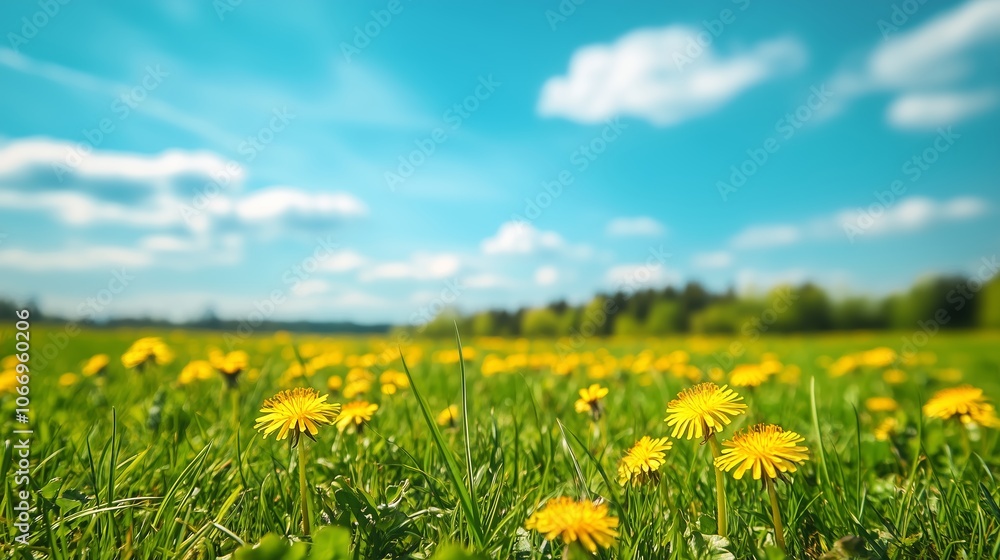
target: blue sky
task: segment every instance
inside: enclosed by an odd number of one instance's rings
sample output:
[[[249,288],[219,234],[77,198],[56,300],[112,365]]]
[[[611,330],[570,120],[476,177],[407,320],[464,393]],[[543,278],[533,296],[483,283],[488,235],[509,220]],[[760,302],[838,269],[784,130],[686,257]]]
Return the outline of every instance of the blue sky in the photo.
[[[1000,5],[999,1],[770,4],[748,0],[692,3],[634,2],[442,2],[298,3],[294,9],[223,0],[140,3],[6,2],[0,12],[0,264],[3,295],[38,300],[45,309],[66,314],[197,316],[209,305],[223,316],[242,317],[275,298],[273,318],[409,322],[450,304],[464,310],[537,304],[564,297],[581,302],[598,290],[656,287],[698,279],[711,287],[758,291],[779,282],[815,280],[837,293],[891,293],[930,273],[976,273],[1000,242],[997,147],[1000,124]]]

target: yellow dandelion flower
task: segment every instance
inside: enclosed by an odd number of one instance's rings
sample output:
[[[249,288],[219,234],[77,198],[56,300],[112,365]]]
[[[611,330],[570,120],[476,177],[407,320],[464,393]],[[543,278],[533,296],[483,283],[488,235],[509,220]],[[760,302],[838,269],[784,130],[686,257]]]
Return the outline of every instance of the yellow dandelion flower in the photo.
[[[368,392],[371,388],[372,382],[366,379],[359,379],[357,380],[348,382],[346,386],[344,386],[343,393],[344,397],[349,399]]]
[[[357,401],[344,404],[342,409],[336,422],[337,429],[342,432],[350,426],[354,426],[357,431],[360,431],[364,423],[370,421],[373,415],[379,407],[378,404],[370,403],[366,401]]]
[[[18,372],[14,369],[4,369],[0,374],[0,395],[14,390],[18,384],[17,377],[18,379]]]
[[[173,353],[159,337],[145,337],[134,342],[126,352],[122,355],[121,360],[125,368],[141,370],[151,364],[164,365],[170,363],[173,359]]]
[[[58,384],[63,387],[69,387],[75,385],[79,380],[79,376],[74,373],[67,372],[61,375],[58,381]]]
[[[888,369],[883,372],[883,380],[887,383],[897,385],[906,382],[908,377],[906,373],[899,369]]]
[[[394,395],[397,391],[397,386],[393,384],[382,384],[381,387],[381,393],[385,395]]]
[[[975,424],[986,427],[1000,427],[1000,420],[997,419],[993,405],[989,403],[982,390],[968,385],[957,387],[939,390],[923,407],[924,414],[929,417],[945,420],[954,418],[967,425]]]
[[[688,439],[707,437],[711,434],[720,431],[731,422],[732,417],[738,416],[748,409],[742,402],[742,397],[726,386],[720,386],[707,381],[678,393],[677,398],[668,403],[666,423],[674,428],[670,437],[679,437],[683,434]]]
[[[649,482],[656,484],[659,480],[659,469],[665,462],[665,456],[664,452],[672,448],[672,442],[666,438],[651,438],[645,435],[625,454],[618,468],[619,483],[623,486],[630,482],[634,484],[643,484]]]
[[[273,432],[278,431],[276,438],[280,441],[291,435],[293,446],[297,445],[300,434],[304,433],[312,439],[317,433],[320,426],[333,424],[340,410],[340,405],[327,403],[328,395],[320,395],[317,390],[310,388],[296,388],[289,390],[285,390],[264,401],[261,410],[262,416],[257,418],[255,428],[263,433],[265,438]]]
[[[803,463],[808,457],[808,448],[797,445],[805,439],[794,431],[785,431],[779,426],[768,424],[758,424],[738,433],[730,440],[723,442],[723,450],[721,456],[715,459],[716,467],[726,472],[733,471],[734,478],[741,479],[746,471],[751,470],[754,479],[758,480],[765,476],[770,479],[776,479],[780,473],[795,472],[797,463]]]
[[[84,365],[81,369],[82,376],[90,377],[102,373],[110,363],[109,355],[105,354],[98,354],[91,357]]]
[[[873,432],[874,436],[877,441],[889,441],[893,435],[895,435],[898,431],[899,423],[895,417],[890,416],[884,419],[874,428]]]
[[[730,383],[736,387],[758,387],[769,379],[771,371],[755,364],[741,364],[736,366],[730,374]]]
[[[892,412],[898,410],[898,403],[893,399],[889,397],[873,397],[866,399],[865,404],[867,410],[874,413],[885,412]]]
[[[193,360],[183,368],[178,378],[178,382],[182,385],[186,385],[196,381],[201,381],[211,379],[214,375],[214,369],[208,361],[204,360]]]
[[[438,414],[436,420],[437,424],[442,427],[454,427],[460,416],[460,411],[457,405],[450,405]]]
[[[222,374],[230,388],[236,387],[238,377],[249,365],[249,355],[243,350],[232,351],[227,354],[217,350],[213,350],[209,356],[209,362],[218,372]]]
[[[327,379],[327,388],[332,392],[336,392],[340,390],[343,385],[343,381],[341,377],[336,375],[333,375]]]
[[[544,536],[545,540],[552,541],[558,538],[567,544],[578,542],[591,553],[596,553],[598,547],[607,548],[613,544],[618,535],[617,530],[618,518],[608,515],[608,504],[598,504],[585,500],[578,501],[567,497],[560,497],[549,500],[543,507],[532,514],[525,524],[526,529],[535,530]]]
[[[601,401],[609,392],[609,390],[595,383],[586,388],[578,390],[580,398],[575,402],[575,410],[579,413],[590,413],[596,418],[600,416],[601,407]]]

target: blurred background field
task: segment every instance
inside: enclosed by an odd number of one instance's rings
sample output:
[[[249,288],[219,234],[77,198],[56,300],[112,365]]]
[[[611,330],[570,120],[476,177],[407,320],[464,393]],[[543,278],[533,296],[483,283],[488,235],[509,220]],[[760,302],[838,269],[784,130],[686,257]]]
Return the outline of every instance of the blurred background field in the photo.
[[[997,430],[921,417],[921,406],[938,389],[970,383],[990,396],[1000,395],[1000,333],[993,331],[939,332],[912,354],[899,350],[905,332],[871,332],[770,336],[745,342],[745,354],[726,354],[735,338],[706,336],[628,337],[588,340],[478,337],[465,340],[472,463],[489,558],[546,558],[559,551],[522,528],[530,512],[547,497],[585,492],[610,500],[621,519],[622,536],[611,557],[716,557],[712,478],[698,441],[674,441],[657,491],[619,487],[614,474],[623,451],[643,435],[666,436],[665,407],[678,391],[700,381],[727,383],[738,364],[768,372],[760,387],[736,387],[751,409],[727,431],[765,420],[805,435],[811,458],[785,487],[787,535],[793,555],[840,554],[838,540],[853,534],[872,557],[908,558],[989,557],[996,554],[1000,517],[992,508],[1000,493],[992,474],[1000,465]],[[368,401],[379,407],[359,431],[324,430],[309,447],[309,477],[316,490],[318,524],[350,527],[359,558],[423,558],[444,542],[470,543],[470,532],[398,358],[401,351],[434,415],[463,402],[456,341],[381,337],[260,334],[242,341],[250,361],[231,391],[223,375],[210,369],[202,376],[182,371],[226,346],[226,334],[191,330],[82,330],[32,382],[38,464],[34,475],[42,496],[38,516],[52,528],[35,534],[34,549],[65,557],[215,557],[261,539],[266,533],[295,534],[297,508],[287,443],[261,439],[252,428],[262,401],[283,387],[312,385],[336,402]],[[730,481],[731,551],[737,557],[761,555],[769,542],[766,503],[755,480]],[[168,363],[127,370],[118,359],[139,336],[159,336],[169,350]],[[578,391],[595,382],[609,389],[599,421],[574,409]],[[463,457],[461,429],[448,418],[438,420],[452,453]],[[60,325],[38,326],[33,334],[39,347],[60,337]],[[109,355],[107,368],[87,376],[83,370],[93,355]],[[4,384],[3,424],[11,429],[13,402]],[[894,407],[868,403],[873,397],[890,397]],[[1,508],[11,513],[10,483]],[[238,394],[238,426],[231,408]]]

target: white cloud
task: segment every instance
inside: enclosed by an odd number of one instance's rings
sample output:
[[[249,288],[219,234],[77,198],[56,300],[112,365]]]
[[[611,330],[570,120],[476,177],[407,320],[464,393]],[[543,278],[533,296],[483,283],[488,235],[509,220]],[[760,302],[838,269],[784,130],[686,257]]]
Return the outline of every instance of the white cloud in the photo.
[[[996,105],[998,97],[994,91],[969,93],[935,93],[927,94],[919,93],[904,95],[897,98],[890,104],[887,117],[890,123],[899,128],[931,129],[956,123],[986,111]]]
[[[554,266],[542,266],[537,269],[534,274],[534,280],[537,285],[542,286],[549,286],[555,284],[559,279],[559,272]]]
[[[665,231],[665,227],[660,222],[650,217],[640,216],[638,217],[622,217],[614,219],[607,225],[606,230],[607,235],[615,237],[644,236],[648,236],[653,237],[662,235]]]
[[[444,279],[454,275],[461,269],[461,261],[458,256],[446,253],[438,254],[416,253],[407,261],[387,262],[363,267],[359,276],[360,280],[367,282],[377,280],[397,280],[404,279],[425,280]]]
[[[641,264],[622,264],[614,266],[608,270],[605,276],[606,283],[614,290],[619,290],[629,292],[643,289],[660,287],[672,283],[680,283],[680,275],[659,263],[651,264]]]
[[[726,251],[716,251],[714,252],[700,253],[693,256],[692,263],[695,268],[702,269],[716,269],[729,267],[732,263],[732,254]]]
[[[911,196],[885,208],[879,216],[866,209],[863,214],[858,209],[846,210],[840,213],[834,218],[838,228],[842,233],[848,226],[857,228],[861,225],[863,235],[878,235],[911,232],[924,229],[935,223],[951,221],[960,221],[977,217],[985,213],[989,204],[984,200],[974,197],[958,197],[945,201],[936,201],[927,197]]]
[[[905,129],[944,126],[985,111],[996,105],[995,96],[982,93],[961,93],[963,89],[976,85],[970,82],[993,66],[987,47],[1000,42],[1000,3],[996,0],[970,0],[931,18],[910,30],[888,29],[893,32],[874,47],[862,67],[843,72],[832,78],[832,90],[841,93],[841,102],[851,97],[874,91],[888,91],[900,95],[891,103],[886,116],[890,124]]]
[[[29,251],[15,248],[0,250],[0,266],[11,269],[33,271],[72,271],[126,266],[138,268],[152,264],[152,256],[145,252],[123,247],[103,246],[89,246],[90,247],[60,249],[51,251]]]
[[[743,230],[731,239],[731,245],[735,248],[747,249],[752,248],[759,248],[788,245],[795,243],[801,239],[802,235],[798,227],[786,224],[766,225],[751,226]]]
[[[671,26],[665,28],[636,30],[625,35],[612,44],[599,44],[582,47],[572,55],[567,74],[551,78],[544,84],[539,102],[539,112],[546,116],[558,116],[585,123],[593,123],[619,115],[640,117],[660,126],[668,126],[715,110],[746,90],[782,72],[800,66],[805,58],[804,48],[794,39],[781,39],[759,43],[748,51],[724,58],[717,55],[709,44],[697,58],[687,54],[691,45],[699,45],[699,30],[691,27]]]
[[[307,279],[298,283],[292,288],[292,292],[295,296],[304,297],[326,293],[330,290],[330,284],[324,280],[316,279]]]
[[[481,242],[482,253],[489,255],[502,254],[531,254],[544,250],[559,250],[564,248],[566,244],[562,237],[557,233],[549,231],[540,231],[530,224],[521,222],[503,222],[495,236],[487,238]]]
[[[336,216],[361,216],[367,214],[367,207],[359,200],[348,193],[308,193],[287,186],[276,186],[259,190],[248,194],[235,204],[235,214],[245,222],[258,222],[289,218],[296,219]]]
[[[183,227],[200,233],[213,228],[270,225],[283,230],[301,229],[365,215],[368,211],[363,202],[345,192],[309,192],[286,186],[272,186],[246,193],[241,193],[244,171],[241,166],[211,153],[168,150],[158,154],[146,154],[96,151],[80,156],[76,144],[57,140],[35,138],[11,142],[0,147],[0,208],[43,211],[72,226],[115,224],[141,228]]]
[[[479,273],[467,277],[461,280],[461,285],[475,289],[486,289],[504,287],[513,284],[510,280],[500,275],[489,273]]]
[[[970,74],[973,68],[968,58],[969,51],[975,47],[996,41],[1000,33],[1000,3],[995,0],[971,0],[931,19],[913,30],[892,35],[872,52],[867,63],[867,73],[877,86],[897,88],[922,87],[947,85]]]
[[[330,257],[322,261],[320,268],[326,271],[336,273],[346,272],[360,268],[369,262],[367,258],[351,250],[343,250],[331,254]]]

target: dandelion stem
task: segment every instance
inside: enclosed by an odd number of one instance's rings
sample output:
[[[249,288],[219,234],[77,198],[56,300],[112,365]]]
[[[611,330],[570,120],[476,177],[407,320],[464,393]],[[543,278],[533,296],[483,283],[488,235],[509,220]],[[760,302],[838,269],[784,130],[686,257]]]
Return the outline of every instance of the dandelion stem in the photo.
[[[764,476],[769,497],[772,513],[772,517],[775,533],[775,540],[782,552],[787,553],[786,545],[783,534],[783,526],[774,481],[768,477]]]
[[[310,536],[310,530],[309,504],[307,482],[305,470],[305,446],[303,442],[299,442],[298,449],[298,463],[297,467],[299,475],[300,491],[302,515],[302,529],[305,536]]]
[[[239,393],[237,389],[234,388],[229,390],[231,397],[230,395],[233,419],[233,427],[234,431],[239,431],[240,425],[240,410],[239,412],[240,402]]]
[[[718,534],[724,538],[728,538],[728,525],[726,501],[724,473],[713,464],[713,468],[716,476],[717,514]],[[714,431],[707,439],[711,448],[713,457],[718,458],[721,454],[721,450]]]

